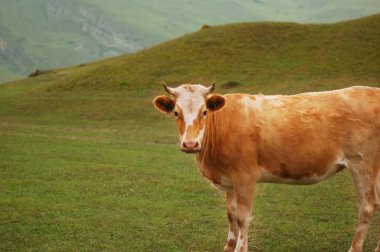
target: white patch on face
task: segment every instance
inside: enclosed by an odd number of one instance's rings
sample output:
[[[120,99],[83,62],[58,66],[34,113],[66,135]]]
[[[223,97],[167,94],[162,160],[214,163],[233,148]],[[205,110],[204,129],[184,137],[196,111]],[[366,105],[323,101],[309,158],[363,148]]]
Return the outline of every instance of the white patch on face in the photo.
[[[205,97],[202,92],[204,92],[203,87],[199,86],[193,86],[195,92],[192,92],[182,87],[178,90],[179,94],[178,98],[176,102],[178,106],[182,109],[185,126],[185,132],[181,139],[181,145],[186,139],[187,141],[186,133],[189,127],[193,125],[193,122],[197,119],[200,110],[205,103]],[[200,131],[196,139],[192,139],[200,142],[202,141],[204,132],[204,128],[200,130]]]
[[[180,100],[176,103],[182,108],[183,114],[183,115],[186,127],[191,126],[196,119],[197,119],[199,111],[204,103],[205,103],[204,99],[201,98],[203,97],[198,97],[193,94],[187,94],[189,95],[184,95],[184,97],[181,96]]]
[[[244,238],[243,240],[240,232],[239,230],[238,240],[236,245],[235,252],[240,252],[241,249],[244,243]]]

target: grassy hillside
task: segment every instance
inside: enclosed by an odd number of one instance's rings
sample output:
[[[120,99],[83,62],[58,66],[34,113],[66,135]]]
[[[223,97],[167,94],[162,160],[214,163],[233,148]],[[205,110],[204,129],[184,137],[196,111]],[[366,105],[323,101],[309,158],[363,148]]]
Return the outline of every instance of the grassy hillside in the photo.
[[[120,57],[71,68],[54,70],[47,74],[21,82],[26,84],[46,82],[45,88],[37,91],[41,94],[51,92],[55,94],[60,91],[98,91],[136,91],[132,94],[150,94],[153,88],[160,87],[159,83],[163,80],[169,83],[194,82],[209,83],[214,80],[221,84],[230,81],[240,82],[238,89],[256,92],[274,92],[291,93],[319,89],[328,89],[356,84],[377,84],[380,73],[380,16],[376,15],[367,18],[330,25],[301,25],[289,23],[250,23],[226,25],[203,30],[159,45],[132,55]]]
[[[110,0],[106,2],[97,0],[36,0],[32,1],[24,0],[13,1],[5,0],[0,11],[0,83],[21,76],[26,76],[34,70],[67,66],[136,51],[151,45],[195,31],[206,23],[214,25],[236,22],[269,20],[290,21],[305,23],[320,22],[333,22],[350,19],[372,14],[380,11],[380,3],[375,0],[363,0],[359,3],[354,0],[338,0],[325,2],[305,1],[301,3],[281,0],[261,1],[251,0],[243,1],[239,0],[227,1],[212,0],[205,2],[194,0],[183,1],[169,0],[162,2],[143,0]]]
[[[176,145],[177,137],[174,122],[154,110],[150,104],[155,95],[163,93],[161,81],[169,83],[210,83],[215,80],[218,84],[218,92],[284,93],[289,94],[305,91],[333,89],[358,84],[380,86],[380,14],[367,18],[330,25],[299,25],[291,23],[248,23],[211,27],[133,54],[63,69],[52,69],[38,76],[0,86],[0,251],[220,251],[227,235],[227,223],[222,195],[214,191],[198,174],[192,156],[181,153]],[[347,171],[329,180],[314,186],[300,187],[277,185],[259,185],[254,208],[255,219],[251,227],[251,250],[262,251],[347,251],[355,229],[356,215],[354,189]],[[375,230],[373,226],[364,251],[371,251],[376,245]]]

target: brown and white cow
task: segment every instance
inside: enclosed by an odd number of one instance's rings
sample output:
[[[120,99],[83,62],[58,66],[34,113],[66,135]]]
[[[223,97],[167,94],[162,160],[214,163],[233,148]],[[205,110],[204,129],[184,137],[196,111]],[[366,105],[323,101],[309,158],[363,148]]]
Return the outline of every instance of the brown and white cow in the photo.
[[[347,167],[353,176],[359,203],[359,216],[357,229],[349,251],[354,252],[362,251],[363,244],[374,211],[380,208],[380,88],[354,87],[333,91],[306,93],[288,96],[278,95],[269,96],[244,94],[212,95],[215,84],[207,88],[201,85],[182,85],[176,88],[170,88],[164,84],[165,90],[173,97],[159,96],[154,99],[153,104],[159,111],[174,115],[177,121],[181,150],[188,153],[195,153],[198,167],[202,175],[209,179],[216,188],[225,192],[229,224],[229,231],[224,251],[248,251],[248,228],[251,217],[251,209],[255,184],[263,182],[294,184],[311,184],[320,182]],[[380,252],[380,242],[378,242],[375,252]]]

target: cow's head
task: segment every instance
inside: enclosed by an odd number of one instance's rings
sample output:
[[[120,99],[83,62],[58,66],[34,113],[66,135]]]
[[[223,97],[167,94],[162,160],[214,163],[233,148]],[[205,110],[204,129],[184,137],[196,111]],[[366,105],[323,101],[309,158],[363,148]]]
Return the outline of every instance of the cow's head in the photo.
[[[188,153],[192,153],[200,151],[202,147],[202,142],[206,126],[206,121],[207,113],[210,112],[216,111],[223,107],[225,103],[225,98],[219,95],[211,95],[211,93],[215,87],[215,83],[209,87],[205,87],[201,85],[192,85],[184,84],[175,88],[168,87],[164,82],[163,84],[165,89],[173,98],[166,96],[159,96],[154,99],[153,104],[158,110],[167,114],[171,114],[176,117],[181,150]]]

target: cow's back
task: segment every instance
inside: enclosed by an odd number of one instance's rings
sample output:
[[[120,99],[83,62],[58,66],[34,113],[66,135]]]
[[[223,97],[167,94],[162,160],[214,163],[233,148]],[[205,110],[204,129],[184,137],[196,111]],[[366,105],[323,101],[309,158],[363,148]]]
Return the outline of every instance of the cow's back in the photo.
[[[262,107],[262,110],[257,110],[257,118],[260,118],[260,157],[262,162],[277,175],[285,177],[292,173],[292,178],[311,177],[323,177],[326,173],[328,168],[342,160],[342,162],[348,157],[357,155],[366,151],[374,150],[378,152],[380,141],[380,89],[363,87],[353,87],[336,91],[308,93],[291,96],[280,96],[271,99],[277,103],[276,107],[268,105]]]
[[[353,113],[364,122],[380,127],[380,88],[366,87],[361,87],[360,86],[356,87],[348,88],[343,90],[341,95],[343,99],[347,104],[349,108],[351,108]]]
[[[208,119],[208,134],[213,135],[206,139],[213,142],[213,149],[218,155],[223,154],[235,157],[230,153],[235,150],[241,152],[245,150],[256,151],[256,145],[267,144],[275,148],[292,150],[294,146],[309,146],[315,143],[316,145],[337,144],[345,141],[350,142],[355,136],[362,137],[369,134],[380,134],[380,88],[375,88],[358,86],[332,91],[304,93],[290,96],[276,95],[261,95],[233,94],[225,95],[227,105],[221,110],[211,114]]]
[[[267,168],[277,175],[282,176],[291,176],[297,178],[315,176],[322,176],[326,171],[324,169],[346,155],[350,155],[361,151],[364,145],[376,143],[379,149],[380,139],[380,88],[352,87],[335,91],[317,92],[286,96],[270,96],[260,95],[256,96],[240,94],[226,95],[226,105],[215,119],[219,125],[220,132],[216,135],[219,139],[216,148],[219,158],[229,164],[241,160],[247,160],[251,161],[257,158],[259,163]]]
[[[348,133],[354,133],[350,131],[362,128],[374,129],[380,127],[380,89],[368,87],[353,87],[334,91],[306,93],[289,96],[262,96],[261,107],[257,107],[254,115],[258,118],[258,122],[263,128],[272,125],[286,129],[302,129],[302,127],[313,129],[327,130],[337,135]]]

